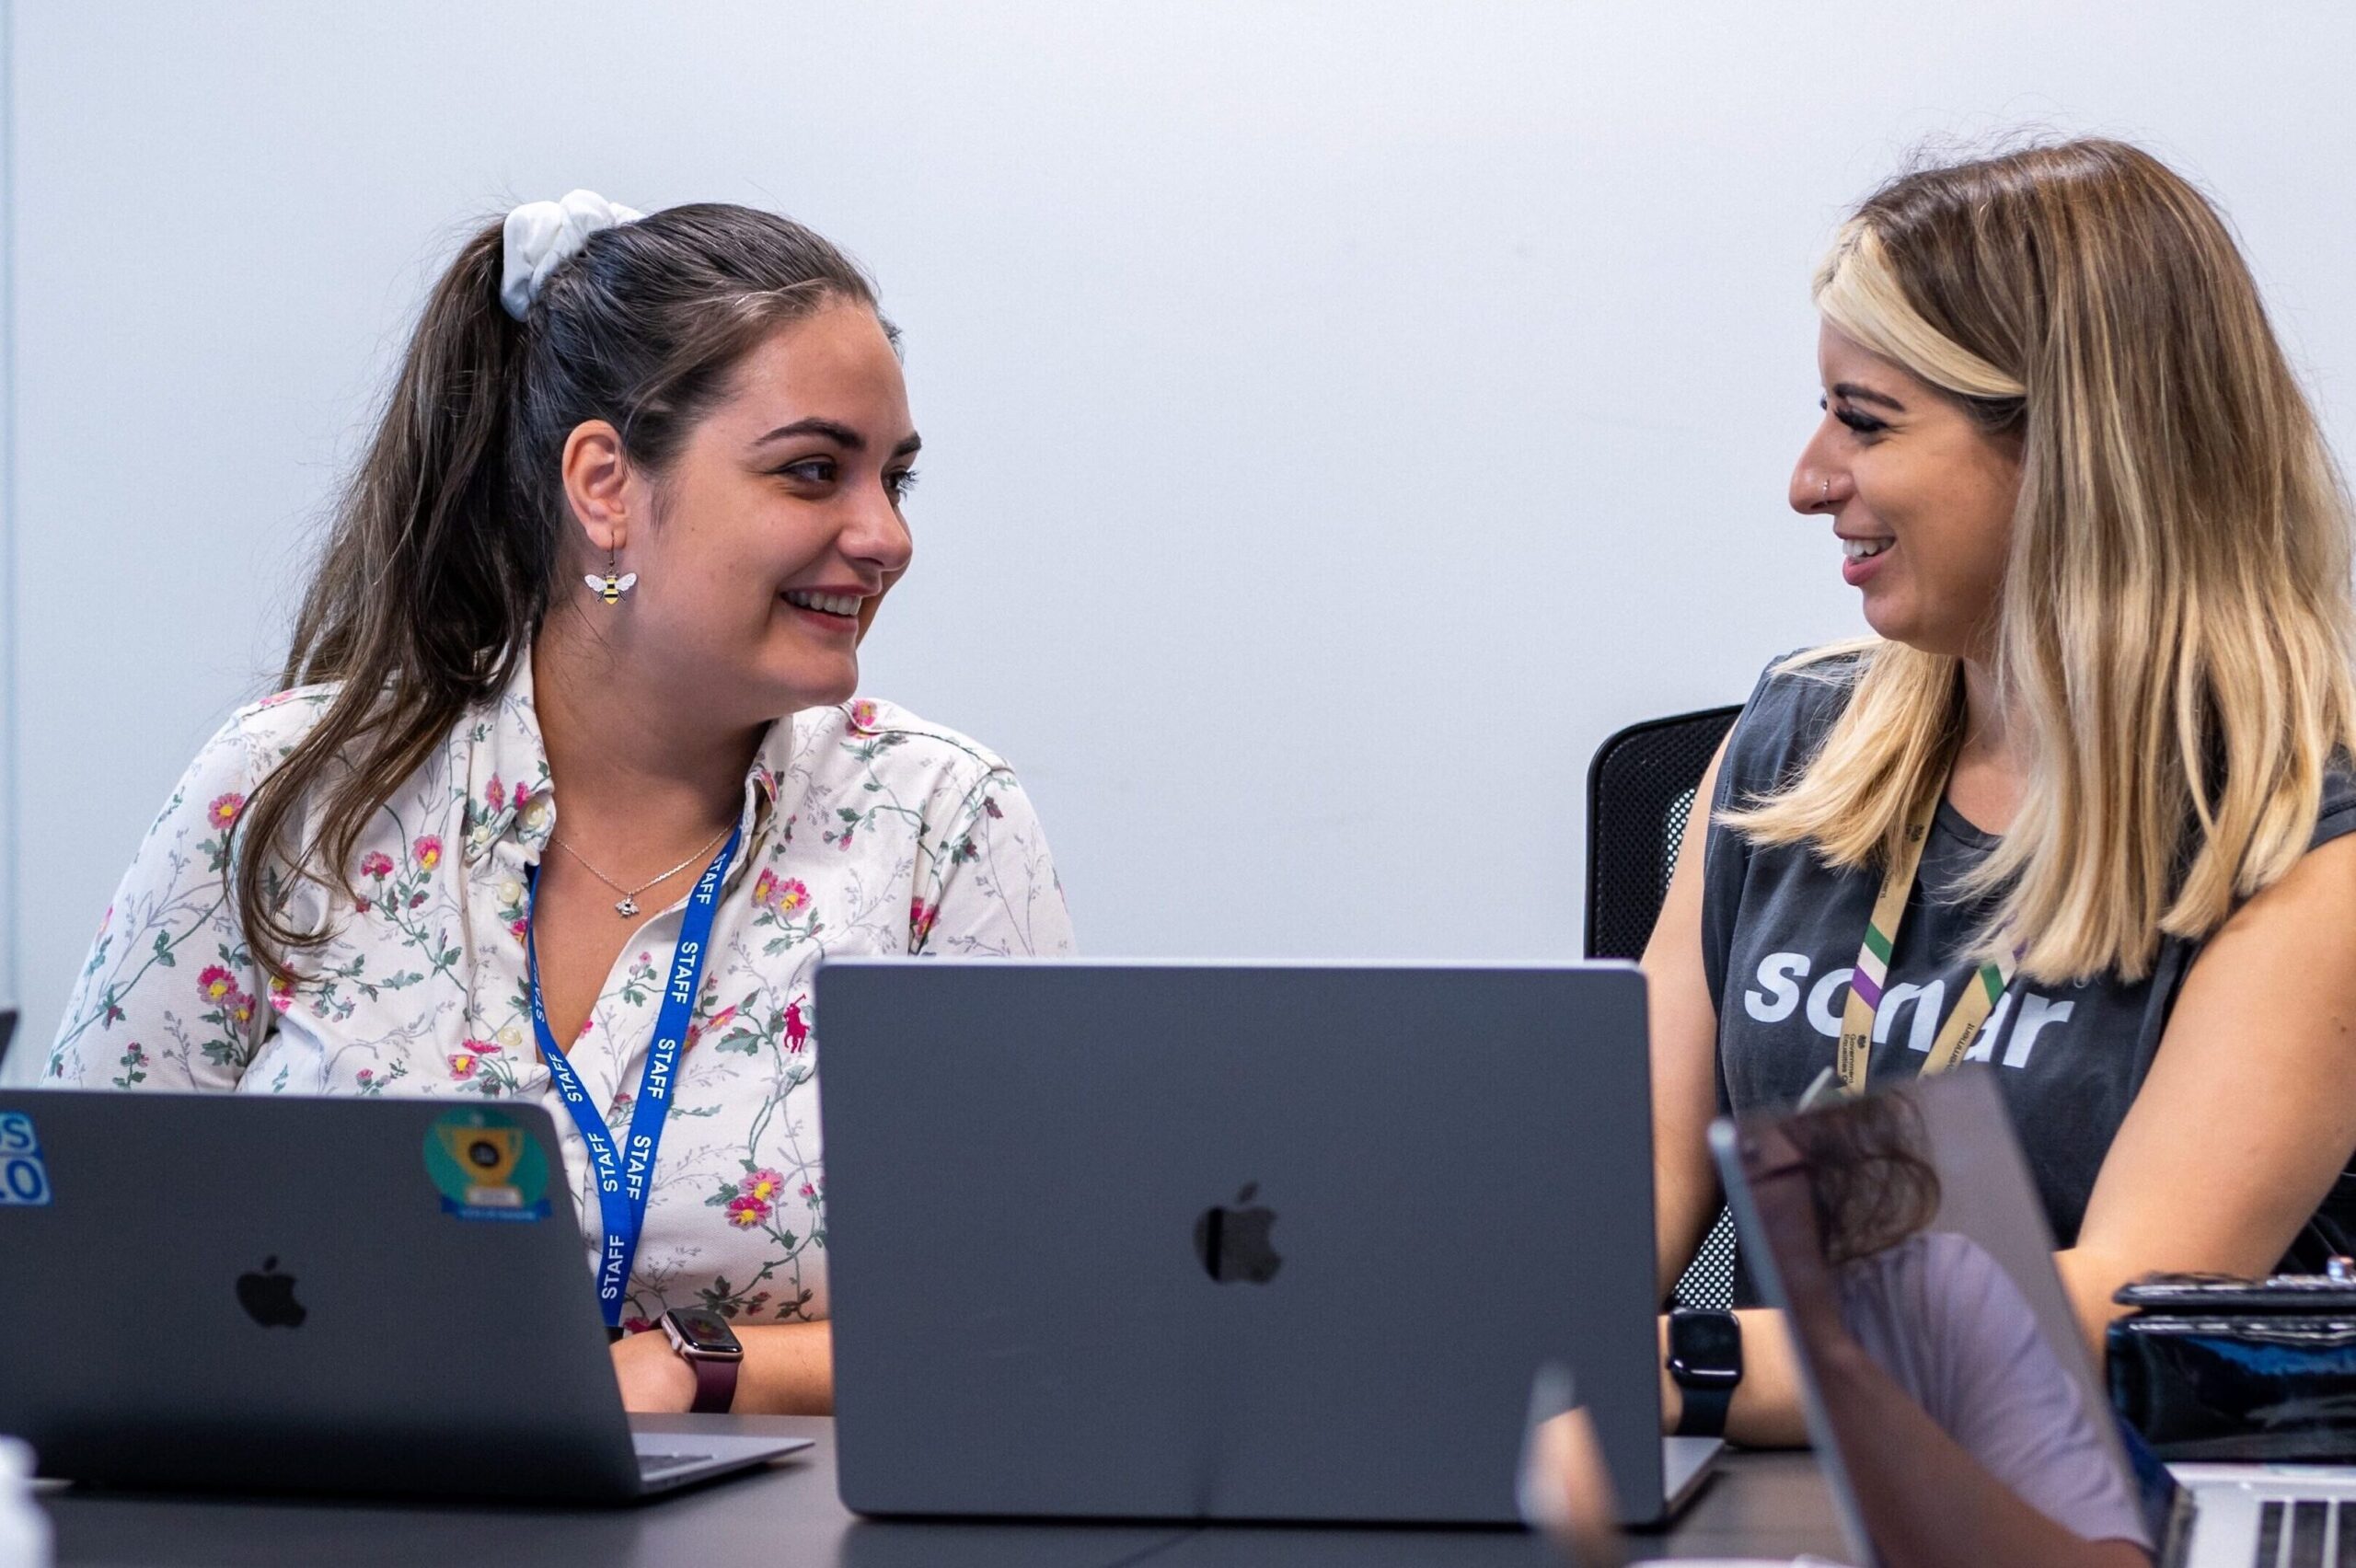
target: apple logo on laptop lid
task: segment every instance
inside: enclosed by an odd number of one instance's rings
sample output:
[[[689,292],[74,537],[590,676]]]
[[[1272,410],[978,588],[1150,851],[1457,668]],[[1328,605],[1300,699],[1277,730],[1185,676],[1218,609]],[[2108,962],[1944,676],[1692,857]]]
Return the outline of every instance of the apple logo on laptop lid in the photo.
[[[1248,1182],[1240,1190],[1232,1206],[1213,1205],[1196,1219],[1194,1234],[1195,1251],[1207,1273],[1217,1283],[1246,1282],[1264,1285],[1274,1279],[1283,1261],[1272,1244],[1269,1232],[1278,1216],[1266,1205],[1240,1206],[1250,1204],[1258,1192],[1257,1182]]]
[[[279,1271],[275,1255],[266,1258],[260,1270],[240,1274],[236,1283],[236,1294],[240,1306],[254,1321],[263,1327],[300,1327],[308,1313],[294,1297],[295,1277]]]

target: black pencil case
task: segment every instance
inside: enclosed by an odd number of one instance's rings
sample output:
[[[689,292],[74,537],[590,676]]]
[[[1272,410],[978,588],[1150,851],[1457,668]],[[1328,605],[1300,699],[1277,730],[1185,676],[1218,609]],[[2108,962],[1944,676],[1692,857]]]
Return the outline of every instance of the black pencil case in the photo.
[[[2113,1299],[2136,1310],[2110,1325],[2107,1339],[2108,1380],[2115,1407],[2164,1460],[2343,1461],[2356,1458],[2356,1281],[2325,1275],[2280,1275],[2262,1280],[2156,1274],[2120,1290]]]

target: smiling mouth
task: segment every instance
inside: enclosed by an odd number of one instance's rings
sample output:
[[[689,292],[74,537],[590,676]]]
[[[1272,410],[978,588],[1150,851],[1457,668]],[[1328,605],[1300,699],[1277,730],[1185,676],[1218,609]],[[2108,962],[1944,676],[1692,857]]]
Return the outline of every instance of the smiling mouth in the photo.
[[[835,595],[815,594],[803,591],[788,591],[782,595],[791,605],[819,613],[845,618],[855,618],[862,600],[859,595]]]
[[[1849,559],[1857,560],[1870,559],[1887,550],[1895,541],[1889,538],[1873,539],[1842,538],[1840,542],[1843,555]]]

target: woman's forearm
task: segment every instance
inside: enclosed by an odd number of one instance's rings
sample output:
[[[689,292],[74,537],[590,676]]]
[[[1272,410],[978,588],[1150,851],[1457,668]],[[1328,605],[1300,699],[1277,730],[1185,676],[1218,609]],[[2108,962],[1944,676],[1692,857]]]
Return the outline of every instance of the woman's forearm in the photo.
[[[740,1326],[735,1332],[745,1353],[730,1410],[736,1413],[826,1415],[833,1412],[831,1328],[829,1322]],[[625,1409],[645,1412],[683,1412],[691,1410],[697,1392],[695,1375],[659,1329],[631,1335],[614,1343],[613,1357]]]
[[[831,1326],[829,1321],[746,1327],[737,1332],[745,1352],[733,1408],[738,1413],[826,1415],[833,1412]]]
[[[1782,1312],[1765,1309],[1750,1309],[1735,1313],[1742,1332],[1743,1377],[1728,1410],[1727,1436],[1746,1446],[1761,1447],[1804,1447],[1809,1439],[1801,1409],[1796,1364]],[[1659,1320],[1662,1401],[1665,1431],[1674,1431],[1682,1414],[1682,1392],[1667,1372],[1668,1319]]]

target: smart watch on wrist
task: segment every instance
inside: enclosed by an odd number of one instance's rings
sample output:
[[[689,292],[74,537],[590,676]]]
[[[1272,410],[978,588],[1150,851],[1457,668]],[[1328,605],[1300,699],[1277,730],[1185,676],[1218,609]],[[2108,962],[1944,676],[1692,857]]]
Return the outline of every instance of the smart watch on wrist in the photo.
[[[696,1377],[696,1396],[690,1411],[697,1413],[723,1412],[731,1409],[744,1354],[743,1347],[725,1319],[719,1313],[704,1309],[676,1309],[666,1311],[659,1321],[674,1351],[689,1365]]]
[[[1682,1412],[1675,1433],[1680,1435],[1722,1436],[1730,1402],[1742,1376],[1741,1336],[1739,1321],[1730,1311],[1677,1310],[1669,1315],[1668,1370],[1682,1393]]]

